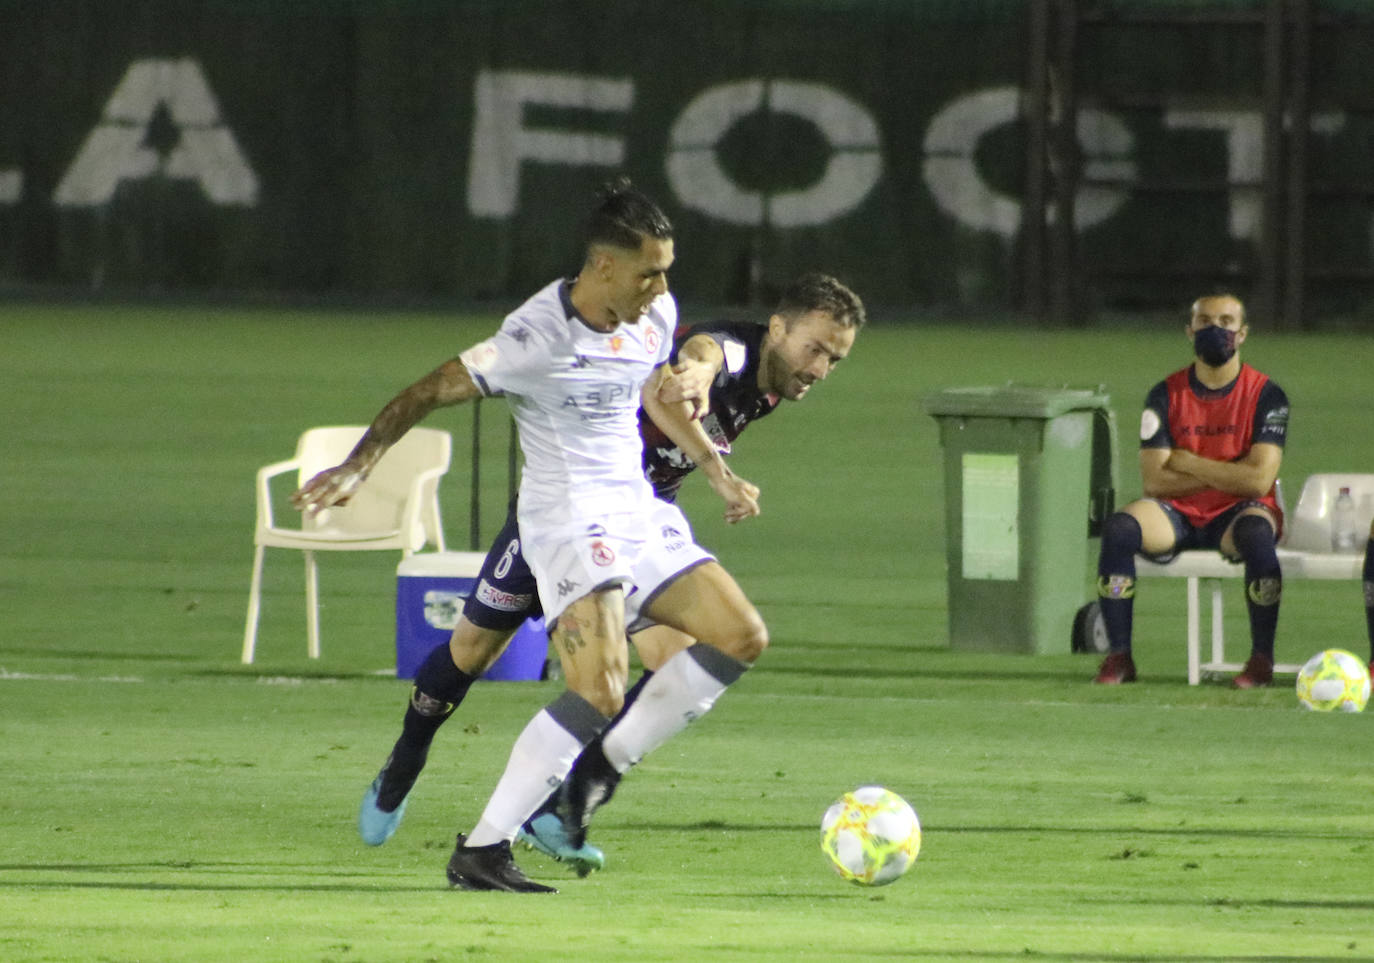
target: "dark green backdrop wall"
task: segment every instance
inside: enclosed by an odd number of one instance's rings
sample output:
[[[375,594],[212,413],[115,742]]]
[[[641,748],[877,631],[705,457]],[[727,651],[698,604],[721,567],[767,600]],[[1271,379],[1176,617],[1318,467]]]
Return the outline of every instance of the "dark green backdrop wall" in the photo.
[[[752,0],[545,2],[255,2],[148,0],[135,4],[0,2],[0,283],[515,298],[576,265],[575,228],[599,181],[621,169],[662,202],[678,226],[680,258],[673,283],[684,296],[719,302],[761,296],[794,272],[818,266],[842,274],[875,302],[998,309],[1016,305],[1023,267],[1028,6],[1023,0],[768,2]],[[1184,279],[1254,277],[1259,190],[1255,135],[1263,91],[1256,2],[1156,3],[1103,4],[1077,64],[1083,173],[1076,216],[1084,268],[1102,304],[1175,300]],[[1330,275],[1325,292],[1343,305],[1363,299],[1371,275],[1374,166],[1374,29],[1355,3],[1326,3],[1313,45],[1311,182],[1318,185],[1304,244]],[[1113,8],[1218,9],[1223,17],[1149,25],[1117,21]]]

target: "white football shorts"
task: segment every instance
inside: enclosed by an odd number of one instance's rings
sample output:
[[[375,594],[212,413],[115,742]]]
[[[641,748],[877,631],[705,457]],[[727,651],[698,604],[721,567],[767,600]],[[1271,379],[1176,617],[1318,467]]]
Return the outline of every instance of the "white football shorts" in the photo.
[[[690,526],[678,506],[653,498],[647,511],[613,513],[546,528],[521,526],[522,552],[536,580],[545,620],[550,627],[569,604],[595,590],[620,584],[626,591],[626,626],[636,631],[652,623],[639,612],[677,576],[715,557],[694,543]]]

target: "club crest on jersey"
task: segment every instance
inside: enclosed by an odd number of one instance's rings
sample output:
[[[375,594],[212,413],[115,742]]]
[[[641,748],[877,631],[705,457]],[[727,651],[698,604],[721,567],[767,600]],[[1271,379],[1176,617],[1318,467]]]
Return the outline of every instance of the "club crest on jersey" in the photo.
[[[613,563],[615,559],[615,554],[613,550],[602,541],[598,540],[591,544],[591,554],[592,560],[596,565],[604,567]]]
[[[618,334],[613,336],[609,339],[608,343],[612,353],[619,354],[624,344],[624,338]]]

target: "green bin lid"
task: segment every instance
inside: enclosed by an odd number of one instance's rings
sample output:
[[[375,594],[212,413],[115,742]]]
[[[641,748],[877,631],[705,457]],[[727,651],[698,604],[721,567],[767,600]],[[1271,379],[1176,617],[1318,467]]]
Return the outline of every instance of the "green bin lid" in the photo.
[[[925,412],[933,416],[962,416],[1052,418],[1073,411],[1109,408],[1110,398],[1102,384],[1094,388],[1053,387],[1008,383],[1000,386],[975,386],[946,388],[928,395],[923,402]]]

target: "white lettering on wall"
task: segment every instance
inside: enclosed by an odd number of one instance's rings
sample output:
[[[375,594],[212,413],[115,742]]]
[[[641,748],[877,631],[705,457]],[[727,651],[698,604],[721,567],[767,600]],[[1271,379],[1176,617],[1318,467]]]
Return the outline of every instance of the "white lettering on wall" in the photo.
[[[1015,122],[1021,111],[1021,91],[1014,86],[985,89],[958,98],[944,107],[932,120],[924,139],[924,178],[938,206],[958,222],[976,230],[987,230],[1009,239],[1020,230],[1023,208],[1021,201],[995,190],[978,171],[976,155],[980,140],[998,127]],[[1130,131],[1114,114],[1086,108],[1079,112],[1075,131],[1084,156],[1083,175],[1088,181],[1111,181],[1121,185],[1091,184],[1080,189],[1075,199],[1075,222],[1079,231],[1100,223],[1112,216],[1129,198],[1128,186],[1137,176],[1132,153],[1135,145]]]
[[[666,170],[673,193],[683,205],[731,224],[792,228],[824,224],[856,209],[873,188],[883,172],[877,124],[871,114],[860,104],[829,87],[812,83],[751,79],[710,87],[690,102],[671,127]],[[821,178],[804,189],[768,195],[740,188],[720,166],[715,146],[739,120],[761,110],[797,116],[815,125],[832,150]]]
[[[1263,202],[1262,191],[1264,120],[1260,110],[1194,109],[1172,109],[1165,110],[1164,123],[1167,129],[1196,129],[1220,131],[1224,133],[1227,156],[1228,210],[1228,232],[1233,239],[1257,240],[1260,235]],[[1342,129],[1345,123],[1344,113],[1327,113],[1311,116],[1309,127],[1315,133],[1331,134]]]
[[[618,113],[627,112],[633,104],[634,86],[631,80],[564,74],[482,71],[474,82],[475,118],[471,141],[467,201],[471,214],[503,219],[514,214],[518,207],[521,164],[528,162],[582,166],[620,166],[625,153],[623,136],[525,127],[524,108],[528,105]]]
[[[17,204],[22,196],[23,176],[22,171],[18,169],[0,169],[0,205],[5,206]]]
[[[132,63],[106,105],[99,125],[92,131],[54,192],[54,202],[61,207],[97,207],[109,202],[121,182],[159,176],[196,181],[213,204],[255,206],[259,184],[229,129],[221,121],[218,107],[196,60],[175,60],[140,60]],[[146,143],[149,127],[159,107],[164,107],[177,139],[165,155]]]

